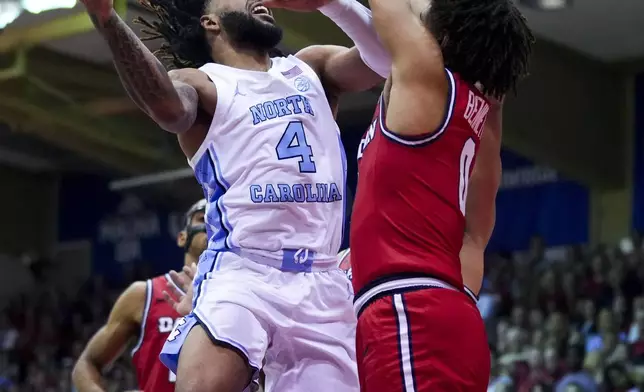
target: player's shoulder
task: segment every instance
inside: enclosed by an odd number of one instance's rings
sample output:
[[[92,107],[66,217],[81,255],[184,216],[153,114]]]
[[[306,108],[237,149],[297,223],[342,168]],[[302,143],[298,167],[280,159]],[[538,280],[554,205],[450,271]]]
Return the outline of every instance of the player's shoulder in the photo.
[[[181,69],[176,69],[168,71],[168,74],[171,80],[176,81],[183,82],[189,84],[201,83],[208,82],[209,78],[207,74],[203,71],[199,69],[193,68],[183,68]]]
[[[295,57],[305,63],[310,67],[319,75],[321,75],[326,61],[332,56],[348,49],[346,47],[334,45],[311,45],[302,49],[295,54]]]
[[[146,281],[137,281],[130,284],[121,294],[114,305],[112,310],[112,314],[111,318],[126,320],[131,320],[136,322],[140,322],[142,312],[148,301],[149,283]]]
[[[295,57],[303,61],[307,62],[311,61],[312,62],[321,61],[326,59],[336,54],[347,50],[347,48],[343,46],[333,45],[311,45],[302,49],[295,54]]]
[[[138,297],[142,297],[144,298],[148,289],[148,281],[135,281],[128,286],[123,292],[122,297],[133,298]]]
[[[145,305],[151,287],[150,281],[137,281],[132,283],[124,290],[119,299],[119,301],[123,301],[128,308],[138,308]]]
[[[154,296],[158,292],[163,291],[168,284],[170,282],[174,283],[171,278],[169,274],[161,274],[150,279],[145,283],[149,282],[148,290],[154,291],[150,294]]]

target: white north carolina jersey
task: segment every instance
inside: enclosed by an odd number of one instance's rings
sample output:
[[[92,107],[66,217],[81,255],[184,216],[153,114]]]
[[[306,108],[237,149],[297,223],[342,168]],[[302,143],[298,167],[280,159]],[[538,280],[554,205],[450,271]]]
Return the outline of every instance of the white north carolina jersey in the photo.
[[[216,84],[218,95],[216,111],[206,138],[190,162],[203,189],[208,202],[206,217],[209,239],[209,250],[243,252],[288,270],[306,270],[312,267],[335,263],[342,238],[344,220],[346,161],[339,131],[318,75],[307,64],[293,56],[273,58],[270,70],[266,72],[244,70],[211,63],[200,68]]]

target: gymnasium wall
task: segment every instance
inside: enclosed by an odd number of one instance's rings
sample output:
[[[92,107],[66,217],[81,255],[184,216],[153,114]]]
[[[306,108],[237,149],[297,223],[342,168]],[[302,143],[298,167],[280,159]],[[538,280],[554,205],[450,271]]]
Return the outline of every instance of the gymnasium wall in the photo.
[[[635,229],[644,233],[644,74],[640,74],[635,81],[635,129],[632,146],[633,152],[633,207],[632,224]]]
[[[178,206],[176,211],[162,206],[155,205],[132,194],[111,192],[108,188],[109,179],[96,176],[82,175],[70,176],[61,179],[59,212],[61,218],[58,223],[59,238],[61,242],[72,242],[82,240],[89,240],[93,246],[91,252],[94,271],[110,276],[118,276],[127,267],[134,265],[143,265],[149,268],[151,273],[161,273],[180,268],[183,263],[183,250],[176,247],[176,236],[183,226],[183,206]]]
[[[23,252],[34,251],[41,253],[47,252],[56,241],[57,202],[58,186],[56,176],[52,174],[36,174],[0,165],[0,186],[2,190],[0,194],[0,244],[0,253],[18,255]]]

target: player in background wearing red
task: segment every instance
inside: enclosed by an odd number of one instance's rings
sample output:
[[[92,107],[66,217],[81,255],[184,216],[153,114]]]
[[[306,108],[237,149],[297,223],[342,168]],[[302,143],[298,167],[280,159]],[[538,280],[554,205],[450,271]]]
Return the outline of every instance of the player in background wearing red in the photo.
[[[132,353],[132,360],[136,372],[140,391],[149,392],[174,392],[174,375],[161,363],[158,357],[166,339],[174,327],[175,321],[181,317],[164,298],[167,285],[176,286],[169,273],[146,281],[133,282],[120,296],[113,307],[106,324],[98,330],[88,343],[76,364],[72,373],[73,382],[78,392],[102,392],[106,390],[103,386],[101,372],[123,353],[129,343],[138,337]],[[206,229],[204,224],[205,200],[201,200],[192,206],[186,215],[185,227],[177,236],[177,245],[185,249],[184,266],[190,266],[196,263],[207,245]]]
[[[474,303],[464,292],[460,257],[467,227],[465,218],[469,180],[491,105],[486,96],[501,99],[526,74],[533,36],[512,0],[434,0],[430,2],[419,0],[370,0],[374,23],[383,44],[391,55],[393,64],[372,124],[359,147],[359,178],[351,225],[352,279],[355,291],[355,307],[358,315],[357,353],[362,392],[486,391],[489,379],[489,352],[483,322]],[[465,252],[484,249],[478,238],[467,239]],[[464,269],[475,267],[467,264]]]

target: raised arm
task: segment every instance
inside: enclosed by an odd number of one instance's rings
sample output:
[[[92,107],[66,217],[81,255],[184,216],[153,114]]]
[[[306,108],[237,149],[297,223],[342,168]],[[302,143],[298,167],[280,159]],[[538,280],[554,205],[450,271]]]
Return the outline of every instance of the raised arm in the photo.
[[[312,67],[320,77],[327,93],[331,97],[336,97],[348,92],[358,92],[367,90],[376,86],[385,80],[367,66],[363,61],[359,51],[356,47],[348,48],[340,46],[328,45],[314,45],[303,49],[296,54],[297,57],[304,61]]]
[[[377,34],[373,23],[371,11],[356,0],[332,0],[319,8],[319,11],[333,21],[337,26],[341,28],[354,43],[364,64],[383,78],[387,78],[391,72],[391,57],[381,42]]]
[[[356,45],[351,48],[327,45],[317,45],[308,47],[298,52],[296,56],[311,65],[321,77],[328,95],[336,96],[346,92],[354,92],[367,90],[384,81],[391,71],[391,58],[379,39],[373,25],[371,11],[356,0],[268,0],[263,3],[272,8],[282,8],[295,11],[313,11],[318,10],[339,26]]]
[[[308,52],[316,52],[311,56],[317,60],[319,72],[332,94],[338,95],[347,92],[363,91],[369,89],[382,82],[391,73],[391,57],[380,41],[373,24],[371,11],[356,0],[332,0],[319,8],[319,11],[333,21],[337,26],[341,28],[354,43],[355,47],[349,48],[334,46],[316,46],[305,49],[299,55],[304,55]]]
[[[76,363],[72,373],[72,380],[78,392],[104,392],[101,374],[103,369],[120,356],[127,346],[128,342],[138,334],[145,304],[146,292],[146,284],[142,282],[136,282],[123,292],[114,305],[108,319],[107,323],[96,332],[87,345]]]
[[[466,230],[460,256],[462,269],[462,273],[465,286],[478,295],[482,282],[484,270],[484,253],[494,229],[496,213],[495,205],[497,192],[501,183],[502,169],[500,154],[502,134],[502,109],[501,104],[493,104],[485,125],[483,136],[479,149],[476,162],[469,182],[466,206]]]
[[[447,105],[450,85],[448,81],[439,44],[421,20],[421,14],[428,10],[412,10],[409,0],[369,0],[376,29],[383,44],[392,57],[391,89],[389,95],[386,120],[388,128],[393,132],[410,136],[436,131],[443,121]]]
[[[108,43],[117,71],[124,86],[129,95],[138,106],[164,129],[173,133],[180,133],[189,129],[193,124],[196,118],[198,109],[198,97],[196,89],[185,83],[172,81],[161,63],[141,41],[113,9],[111,0],[81,0],[86,6],[89,15],[97,30]]]

